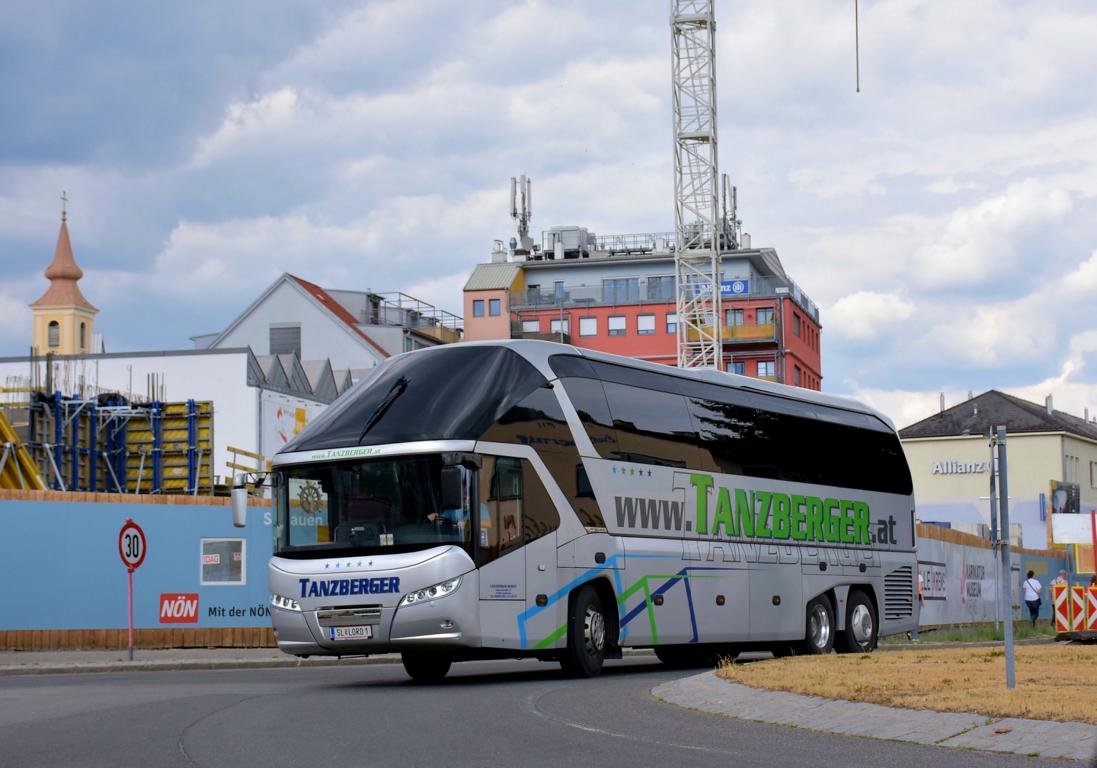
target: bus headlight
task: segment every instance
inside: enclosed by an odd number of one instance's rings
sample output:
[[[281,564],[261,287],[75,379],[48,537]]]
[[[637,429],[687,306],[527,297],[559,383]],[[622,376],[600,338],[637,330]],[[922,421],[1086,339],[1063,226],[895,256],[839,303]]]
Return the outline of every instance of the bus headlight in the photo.
[[[301,608],[298,602],[294,600],[284,596],[272,593],[271,596],[271,603],[274,607],[292,611],[301,611]]]
[[[457,577],[415,592],[411,592],[404,596],[399,605],[402,606],[411,605],[425,601],[432,600],[445,596],[455,591],[459,586],[461,581],[461,577]]]

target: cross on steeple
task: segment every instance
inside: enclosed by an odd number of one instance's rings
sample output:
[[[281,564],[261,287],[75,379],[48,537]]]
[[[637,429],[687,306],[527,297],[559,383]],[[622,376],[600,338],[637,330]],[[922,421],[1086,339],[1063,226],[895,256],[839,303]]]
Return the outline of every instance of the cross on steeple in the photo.
[[[62,202],[62,221],[65,221],[67,212],[66,210],[67,204],[68,199],[65,191],[63,190],[60,198]]]

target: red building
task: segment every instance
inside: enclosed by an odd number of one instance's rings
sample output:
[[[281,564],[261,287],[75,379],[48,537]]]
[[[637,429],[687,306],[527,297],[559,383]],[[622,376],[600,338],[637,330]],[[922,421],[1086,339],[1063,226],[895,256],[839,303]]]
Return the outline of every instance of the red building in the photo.
[[[590,245],[586,248],[548,247],[509,259],[497,246],[492,263],[478,265],[464,288],[465,339],[526,338],[552,339],[582,347],[672,365],[676,364],[676,313],[673,254],[666,248],[667,236],[620,236],[575,238]],[[817,390],[822,386],[819,310],[786,274],[773,248],[731,250],[721,255],[722,329],[725,371]]]

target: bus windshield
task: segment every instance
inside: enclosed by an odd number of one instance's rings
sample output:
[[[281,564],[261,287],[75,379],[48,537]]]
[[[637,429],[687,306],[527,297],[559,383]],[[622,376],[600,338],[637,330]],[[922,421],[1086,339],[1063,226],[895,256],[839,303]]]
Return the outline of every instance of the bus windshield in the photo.
[[[470,474],[462,468],[463,508],[443,508],[441,485],[442,458],[438,454],[394,459],[286,466],[274,472],[275,554],[284,557],[332,557],[414,551],[446,544],[459,545],[471,554],[472,531],[468,510]]]

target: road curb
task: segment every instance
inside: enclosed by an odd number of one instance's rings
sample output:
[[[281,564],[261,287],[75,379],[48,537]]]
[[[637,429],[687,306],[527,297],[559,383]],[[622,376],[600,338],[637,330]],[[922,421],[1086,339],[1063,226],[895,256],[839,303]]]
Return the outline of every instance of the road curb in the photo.
[[[1097,751],[1097,726],[1075,722],[1059,722],[1013,718],[995,718],[980,714],[901,709],[873,704],[759,689],[723,680],[712,671],[658,685],[651,692],[660,700],[686,708],[739,719],[854,736],[919,743],[925,745],[1083,760],[1090,760]]]
[[[322,667],[340,665],[401,664],[399,656],[380,655],[375,657],[360,658],[301,660],[292,659],[208,661],[204,660],[148,661],[49,665],[0,667],[0,676],[90,673],[106,673],[152,671],[241,669],[294,668]]]

